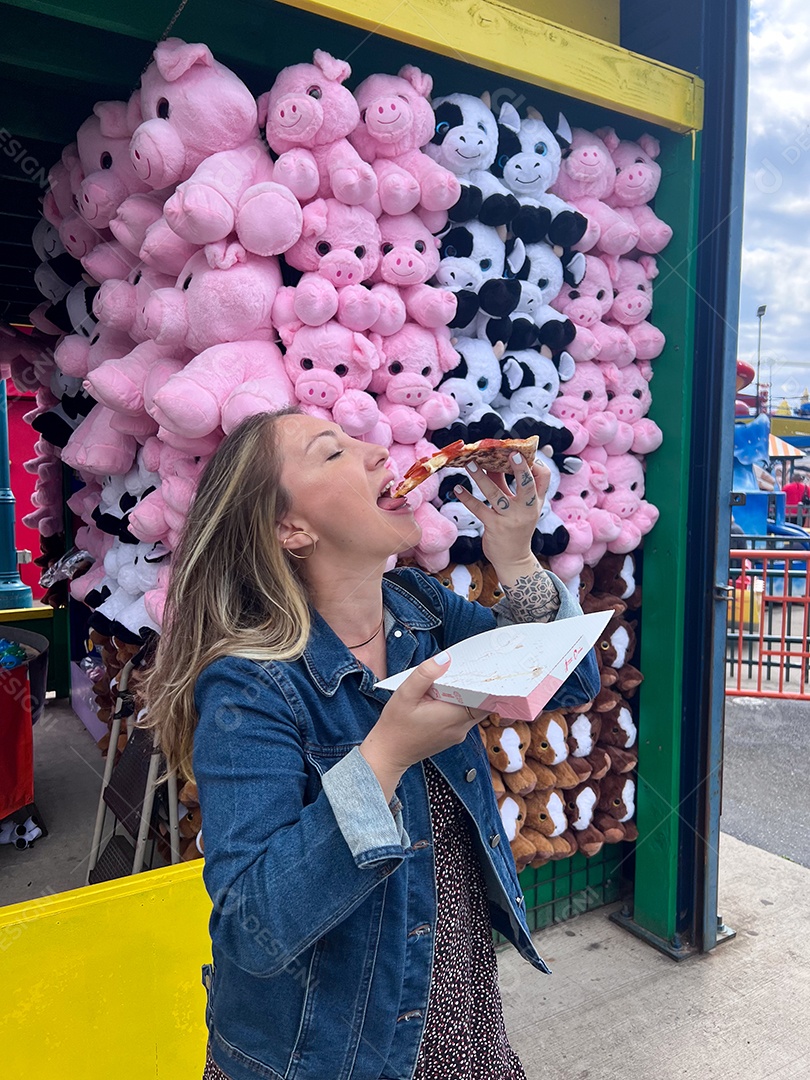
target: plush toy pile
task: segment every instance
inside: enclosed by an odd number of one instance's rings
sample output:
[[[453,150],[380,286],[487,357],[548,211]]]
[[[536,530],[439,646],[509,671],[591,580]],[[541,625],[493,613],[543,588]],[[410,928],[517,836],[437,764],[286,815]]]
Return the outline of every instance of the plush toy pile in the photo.
[[[129,102],[99,102],[53,170],[34,240],[42,261],[36,276],[44,301],[32,314],[36,337],[6,344],[20,378],[39,389],[31,421],[42,437],[30,467],[39,474],[32,522],[45,537],[61,529],[60,459],[84,483],[68,503],[81,522],[75,542],[95,560],[91,570],[71,582],[71,594],[94,609],[90,625],[101,640],[137,647],[147,632],[159,632],[171,560],[201,472],[222,438],[248,415],[294,403],[312,415],[335,420],[352,436],[384,444],[396,474],[454,439],[537,435],[553,479],[531,544],[536,554],[589,602],[613,605],[620,648],[606,643],[601,698],[578,715],[542,714],[529,733],[491,721],[485,731],[502,803],[524,865],[631,836],[634,725],[630,717],[632,626],[622,620],[629,603],[601,567],[628,564],[658,515],[644,497],[644,456],[659,447],[662,432],[648,416],[653,363],[665,340],[650,320],[656,257],[672,234],[650,207],[660,180],[657,140],[622,141],[610,127],[591,133],[504,104],[496,116],[487,97],[451,94],[431,99],[432,78],[413,66],[370,76],[350,91],[350,65],[323,52],[281,71],[259,99],[203,45],[163,40]],[[443,475],[413,493],[423,538],[405,557],[470,595],[496,596],[497,584],[481,558],[481,526],[454,497],[454,484],[474,487],[467,473]]]

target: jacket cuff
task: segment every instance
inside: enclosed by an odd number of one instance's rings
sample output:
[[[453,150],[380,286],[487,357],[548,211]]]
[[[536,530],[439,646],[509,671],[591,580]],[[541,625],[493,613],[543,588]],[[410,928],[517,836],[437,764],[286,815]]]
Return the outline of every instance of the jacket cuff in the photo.
[[[410,841],[403,825],[402,806],[396,796],[387,804],[376,776],[359,749],[355,747],[343,758],[322,775],[322,785],[341,832],[358,867],[364,868],[397,856],[404,857],[406,849],[410,847]]]

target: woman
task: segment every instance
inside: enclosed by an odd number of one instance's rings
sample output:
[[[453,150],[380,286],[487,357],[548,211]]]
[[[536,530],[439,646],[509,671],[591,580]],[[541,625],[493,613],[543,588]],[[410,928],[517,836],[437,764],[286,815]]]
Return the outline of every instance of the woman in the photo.
[[[483,714],[425,696],[450,661],[437,650],[497,625],[494,612],[454,595],[417,569],[402,569],[382,578],[388,557],[417,545],[421,532],[410,509],[382,494],[392,478],[385,448],[351,439],[335,424],[287,410],[249,418],[223,442],[202,477],[174,565],[164,630],[148,689],[149,712],[171,763],[197,778],[205,839],[204,881],[214,903],[210,925],[214,963],[203,969],[210,1040],[205,1080],[369,1080],[413,1078],[512,1080],[525,1075],[505,1036],[492,941],[493,925],[537,968],[549,971],[531,943],[513,860],[501,824],[477,724]],[[484,523],[483,547],[504,585],[504,621],[550,620],[579,612],[569,593],[531,556],[530,541],[548,483],[547,469],[515,459],[515,495],[501,477],[470,467],[489,507],[461,488],[457,495]],[[592,656],[564,686],[566,706],[587,701],[599,688]],[[394,694],[374,688],[386,675],[419,665]]]

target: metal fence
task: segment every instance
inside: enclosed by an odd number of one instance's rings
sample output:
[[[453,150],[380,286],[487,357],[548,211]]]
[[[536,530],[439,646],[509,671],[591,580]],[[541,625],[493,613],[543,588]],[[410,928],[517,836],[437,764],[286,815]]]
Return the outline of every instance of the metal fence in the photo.
[[[810,700],[810,650],[808,646],[810,611],[810,578],[807,573],[810,554],[803,541],[789,542],[783,547],[774,547],[774,537],[745,539],[751,547],[735,547],[730,552],[730,565],[726,659],[726,694],[732,696],[751,696]],[[763,542],[768,542],[768,548],[756,546]]]

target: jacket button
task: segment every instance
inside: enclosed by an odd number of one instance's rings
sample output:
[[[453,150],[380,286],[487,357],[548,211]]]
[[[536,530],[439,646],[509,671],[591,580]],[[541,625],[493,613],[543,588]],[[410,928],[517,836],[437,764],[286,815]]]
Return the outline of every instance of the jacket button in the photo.
[[[472,767],[466,771],[464,777],[467,782],[472,782],[476,778],[477,774],[476,768]]]
[[[394,637],[397,638],[401,638],[402,636],[402,631],[398,629],[394,631]]]
[[[501,838],[499,833],[493,833],[489,839],[489,844],[491,848],[496,848],[500,845]]]

